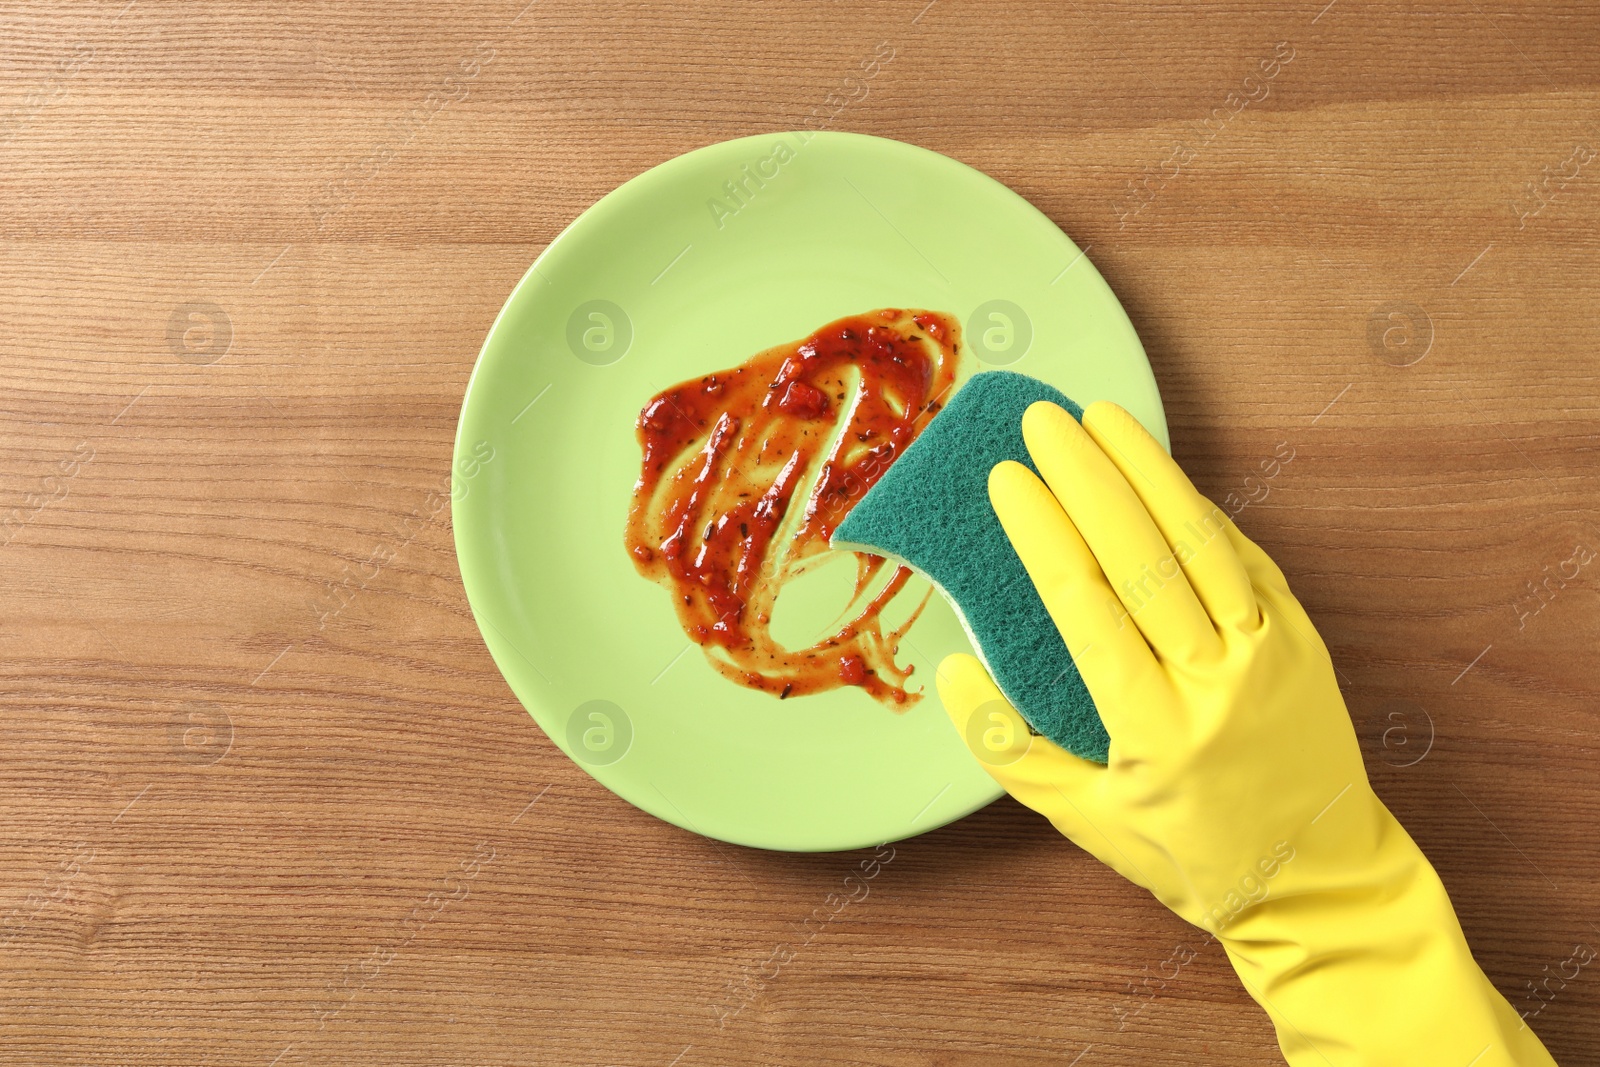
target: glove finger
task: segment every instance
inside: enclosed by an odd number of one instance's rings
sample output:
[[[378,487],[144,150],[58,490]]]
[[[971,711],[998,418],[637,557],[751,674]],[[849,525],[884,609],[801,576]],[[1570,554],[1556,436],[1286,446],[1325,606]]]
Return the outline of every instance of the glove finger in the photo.
[[[1282,595],[1291,595],[1287,580],[1281,569],[1269,555],[1235,526],[1230,523],[1227,529],[1229,540],[1246,573],[1248,579],[1256,589],[1271,589]]]
[[[1121,473],[1147,509],[1204,608],[1218,626],[1249,631],[1259,625],[1259,607],[1245,568],[1224,530],[1231,524],[1221,509],[1200,494],[1179,466],[1133,416],[1116,404],[1102,400],[1086,409],[1082,425]]]
[[[1279,620],[1332,665],[1331,655],[1308,614],[1290,589],[1282,571],[1266,552],[1230,524],[1228,531],[1230,540],[1243,563],[1257,592],[1263,620],[1269,624]]]
[[[1044,737],[1032,734],[975,657],[960,653],[947,656],[936,670],[936,684],[944,709],[970,751],[995,781],[1020,802],[1046,816],[1063,834],[1082,844],[1081,836],[1092,831],[1084,812],[1091,809],[1097,780],[1106,769],[1069,753]]]
[[[1005,461],[990,471],[989,490],[992,506],[1069,651],[1113,741],[1125,743],[1140,732],[1140,723],[1125,720],[1126,711],[1143,705],[1135,698],[1140,683],[1158,672],[1155,656],[1109,585],[1096,560],[1054,495],[1032,472],[1019,463]]]
[[[1168,662],[1188,662],[1220,653],[1220,637],[1147,509],[1102,449],[1066,410],[1048,402],[1038,402],[1027,408],[1022,421],[1023,436],[1035,465],[1095,558],[1106,579],[1157,657]]]

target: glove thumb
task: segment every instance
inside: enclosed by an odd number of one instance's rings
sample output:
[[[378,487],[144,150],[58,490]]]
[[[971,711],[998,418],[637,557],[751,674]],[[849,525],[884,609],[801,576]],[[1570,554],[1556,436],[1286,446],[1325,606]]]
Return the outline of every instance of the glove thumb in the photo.
[[[1006,700],[979,660],[970,655],[959,653],[945,657],[936,671],[936,685],[946,713],[971,752],[1003,786],[1007,783],[994,770],[1014,764],[1025,755],[1035,739],[1026,723]]]
[[[1093,780],[1106,769],[1072,754],[1033,732],[991,679],[981,662],[971,655],[957,653],[944,658],[936,671],[936,685],[947,715],[971,753],[998,784],[1019,801],[1046,816],[1064,834],[1098,855],[1093,845],[1103,842],[1084,840],[1091,827],[1085,809]]]

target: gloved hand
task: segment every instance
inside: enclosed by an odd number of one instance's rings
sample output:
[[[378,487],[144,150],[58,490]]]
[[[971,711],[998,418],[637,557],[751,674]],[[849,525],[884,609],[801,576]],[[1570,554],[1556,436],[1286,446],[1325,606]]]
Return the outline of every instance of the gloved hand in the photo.
[[[1326,648],[1276,565],[1197,490],[1157,442],[1123,409],[1103,401],[1086,409],[1082,426],[1055,404],[1037,403],[1026,411],[1022,433],[1044,483],[1020,463],[1000,463],[989,475],[990,501],[1082,673],[1111,737],[1109,766],[1082,761],[1042,737],[1031,737],[976,659],[960,654],[942,662],[936,683],[948,714],[991,775],[1014,797],[1049,818],[1060,832],[1220,941],[1247,990],[1272,1019],[1284,1057],[1294,1066],[1496,1067],[1554,1062],[1474,962],[1445,890],[1428,860],[1371,789]]]

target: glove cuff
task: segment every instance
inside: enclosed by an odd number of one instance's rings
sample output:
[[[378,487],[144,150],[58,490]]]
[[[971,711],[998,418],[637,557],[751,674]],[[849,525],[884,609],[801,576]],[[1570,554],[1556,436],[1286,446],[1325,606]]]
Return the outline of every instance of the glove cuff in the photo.
[[[1247,990],[1272,1018],[1283,1054],[1293,1067],[1443,1064],[1478,1067],[1554,1064],[1539,1040],[1487,979],[1473,958],[1441,880],[1419,847],[1363,782],[1361,794],[1308,829],[1264,897],[1224,924],[1217,935]]]

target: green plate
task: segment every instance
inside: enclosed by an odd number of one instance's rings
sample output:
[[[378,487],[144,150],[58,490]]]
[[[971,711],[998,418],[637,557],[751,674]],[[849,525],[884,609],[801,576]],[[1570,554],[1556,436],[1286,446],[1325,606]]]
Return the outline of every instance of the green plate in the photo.
[[[1093,265],[1049,219],[1004,186],[956,161],[906,143],[826,131],[763,135],[716,144],[671,160],[626,183],[582,214],[546,249],[515,288],[486,339],[465,396],[454,455],[453,521],[461,573],[472,609],[496,665],[546,734],[606,787],[645,811],[695,832],[743,845],[798,851],[850,849],[895,840],[942,826],[994,800],[1000,792],[949,725],[931,681],[941,657],[970,647],[952,610],[935,596],[900,647],[926,697],[898,715],[854,687],[786,700],[736,685],[716,673],[680,629],[666,590],[639,576],[624,549],[625,518],[640,460],[634,421],[652,395],[691,376],[738,365],[763,348],[800,339],[834,318],[884,307],[917,307],[952,313],[965,325],[964,373],[1002,366],[1044,379],[1081,403],[1114,398],[1165,438],[1160,397],[1134,329]],[[808,641],[844,609],[854,571],[843,554],[785,588],[774,632]]]

